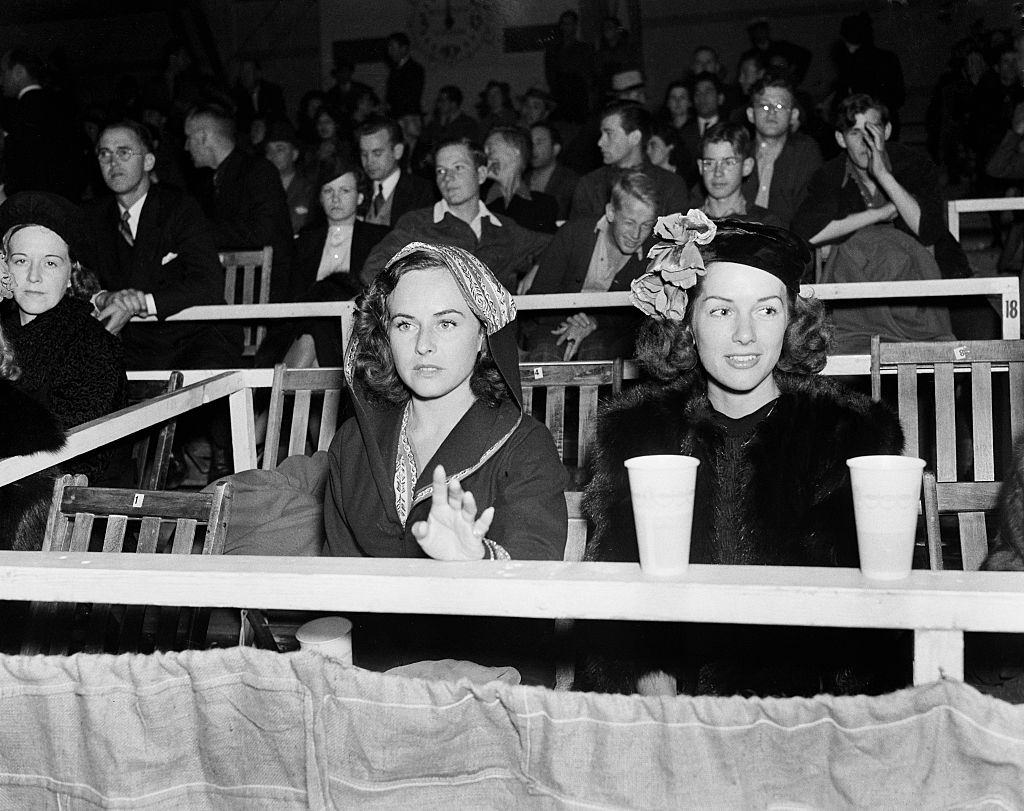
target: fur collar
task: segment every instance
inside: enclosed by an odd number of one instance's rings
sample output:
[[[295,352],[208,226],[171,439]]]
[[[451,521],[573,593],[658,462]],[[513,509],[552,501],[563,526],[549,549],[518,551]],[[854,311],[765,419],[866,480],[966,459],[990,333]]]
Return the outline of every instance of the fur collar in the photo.
[[[65,437],[51,414],[39,403],[18,389],[15,384],[7,380],[0,379],[0,458],[60,449],[65,443]]]

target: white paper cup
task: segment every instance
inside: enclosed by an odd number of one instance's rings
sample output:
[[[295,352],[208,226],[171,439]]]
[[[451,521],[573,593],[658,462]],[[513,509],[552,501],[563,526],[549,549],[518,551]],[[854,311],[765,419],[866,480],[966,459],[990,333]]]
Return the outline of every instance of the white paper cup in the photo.
[[[699,460],[692,457],[679,455],[650,455],[626,459],[625,464],[628,471],[633,509],[642,573],[654,576],[671,576],[685,573],[689,564],[691,532],[696,475]]]
[[[310,621],[299,627],[295,636],[302,650],[311,650],[349,665],[353,663],[351,635],[352,624],[350,620],[339,616],[329,616]]]
[[[868,578],[883,580],[897,580],[907,577],[912,569],[912,565],[924,460],[912,457],[879,455],[850,458],[847,462],[850,469],[861,572]]]

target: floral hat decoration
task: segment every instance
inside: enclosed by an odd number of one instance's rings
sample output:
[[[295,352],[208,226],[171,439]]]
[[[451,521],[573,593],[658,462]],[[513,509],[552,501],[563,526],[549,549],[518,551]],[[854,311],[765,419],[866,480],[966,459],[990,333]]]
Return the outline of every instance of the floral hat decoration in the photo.
[[[15,285],[13,276],[10,272],[4,253],[0,250],[0,300],[13,297],[13,292]]]
[[[678,213],[658,218],[654,231],[662,239],[649,250],[648,257],[650,261],[646,272],[631,283],[631,303],[647,315],[658,320],[666,318],[676,321],[683,320],[688,301],[687,290],[695,285],[698,276],[706,273],[704,260],[697,246],[710,244],[716,233],[716,224],[698,209],[690,209],[685,215]]]

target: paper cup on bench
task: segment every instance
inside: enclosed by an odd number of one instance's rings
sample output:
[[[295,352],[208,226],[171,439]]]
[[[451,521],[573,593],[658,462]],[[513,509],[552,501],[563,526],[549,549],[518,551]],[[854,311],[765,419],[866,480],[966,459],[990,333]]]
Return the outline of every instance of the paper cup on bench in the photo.
[[[349,665],[353,663],[351,635],[352,625],[350,620],[337,616],[318,618],[306,623],[297,629],[295,636],[302,650],[311,650]]]
[[[924,460],[912,457],[879,455],[850,458],[847,462],[850,469],[861,572],[867,577],[880,580],[897,580],[907,577],[911,572],[921,491]]]
[[[691,531],[696,477],[699,460],[692,457],[679,455],[648,455],[628,459],[624,462],[628,472],[641,567],[644,574],[655,576],[672,576],[684,573],[689,565]]]

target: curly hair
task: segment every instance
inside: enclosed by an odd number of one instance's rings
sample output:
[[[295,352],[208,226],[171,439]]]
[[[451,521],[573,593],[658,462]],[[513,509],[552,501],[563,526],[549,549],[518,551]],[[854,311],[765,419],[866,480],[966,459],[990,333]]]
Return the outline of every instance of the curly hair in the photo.
[[[21,374],[21,370],[17,363],[12,344],[7,338],[3,330],[2,326],[0,326],[0,379],[17,380]]]
[[[88,301],[102,289],[97,276],[81,262],[76,255],[72,246],[68,245],[68,252],[70,268],[70,294],[73,298]],[[23,229],[37,225],[36,223],[22,223],[11,227],[2,237],[2,253],[4,257],[10,256],[10,244],[14,234]]]
[[[647,319],[639,331],[636,343],[636,355],[638,363],[648,375],[662,382],[668,382],[699,366],[699,356],[692,336],[691,321],[694,303],[699,299],[703,277],[698,277],[697,283],[691,290],[686,315],[682,321]],[[781,355],[775,367],[777,371],[803,375],[816,374],[824,368],[833,340],[833,327],[822,302],[815,298],[806,298],[787,290],[786,302],[789,319],[784,337]]]
[[[410,391],[398,374],[388,336],[388,299],[402,277],[412,271],[445,268],[436,258],[423,251],[414,251],[388,267],[379,274],[359,302],[353,325],[353,337],[358,344],[353,360],[353,377],[362,387],[371,403],[378,407],[386,408],[403,404],[410,399]],[[470,377],[471,392],[488,407],[496,408],[502,399],[514,399],[493,359],[487,353],[485,343]]]

